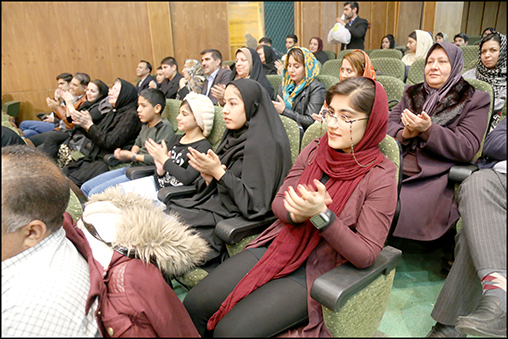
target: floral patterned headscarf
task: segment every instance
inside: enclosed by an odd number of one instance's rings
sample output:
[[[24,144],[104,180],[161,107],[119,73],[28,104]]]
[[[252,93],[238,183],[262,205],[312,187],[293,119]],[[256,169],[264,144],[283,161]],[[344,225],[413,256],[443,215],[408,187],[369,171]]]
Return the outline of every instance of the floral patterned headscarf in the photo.
[[[288,56],[285,60],[285,64],[282,73],[282,87],[283,97],[285,104],[287,108],[291,109],[294,100],[298,95],[302,91],[308,86],[309,86],[319,73],[320,71],[320,65],[318,61],[312,52],[306,48],[296,46],[291,48],[288,52]],[[305,74],[303,79],[299,84],[295,84],[291,79],[287,70],[288,66],[289,58],[289,53],[294,49],[300,49],[304,56],[304,60]]]

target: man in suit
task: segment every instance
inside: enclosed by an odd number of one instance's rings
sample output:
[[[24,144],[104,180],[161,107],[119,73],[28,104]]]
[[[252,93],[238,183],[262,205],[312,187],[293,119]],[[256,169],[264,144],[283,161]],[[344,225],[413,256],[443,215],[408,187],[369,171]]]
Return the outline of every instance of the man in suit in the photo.
[[[149,84],[152,82],[154,83],[151,85],[156,85],[156,81],[155,80],[150,74],[152,70],[152,66],[148,61],[142,60],[138,63],[138,65],[136,69],[136,73],[137,75],[140,79],[137,84],[136,87],[138,94],[138,95],[145,89],[149,88]]]
[[[211,89],[215,86],[224,86],[230,81],[231,75],[231,70],[222,67],[222,56],[219,50],[213,49],[206,49],[200,53],[202,57],[201,61],[203,70],[206,76],[203,88],[203,94],[209,97],[212,101],[215,106],[219,100],[215,97],[214,97]]]
[[[178,65],[176,59],[173,57],[166,57],[161,61],[161,65],[165,78],[161,84],[160,89],[164,94],[167,99],[176,99],[177,91],[178,93],[180,79],[184,76],[178,72]]]
[[[348,1],[344,3],[344,12],[343,12],[345,19],[339,18],[339,16],[336,20],[337,23],[340,23],[345,26],[345,28],[349,30],[351,35],[351,39],[349,44],[342,44],[341,50],[350,49],[359,49],[364,50],[364,45],[365,35],[369,24],[367,20],[363,19],[358,16],[359,12],[359,4],[355,1]]]

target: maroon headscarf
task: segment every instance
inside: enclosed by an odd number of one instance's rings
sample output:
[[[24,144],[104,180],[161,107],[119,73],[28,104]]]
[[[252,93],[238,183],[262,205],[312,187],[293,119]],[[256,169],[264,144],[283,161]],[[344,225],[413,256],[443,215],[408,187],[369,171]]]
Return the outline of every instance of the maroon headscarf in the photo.
[[[312,37],[309,41],[309,43],[312,39],[316,39],[318,42],[318,48],[316,52],[313,54],[315,55],[321,51],[323,50],[323,40],[319,37]]]
[[[383,161],[384,157],[379,148],[379,144],[386,135],[388,119],[388,100],[384,88],[376,81],[366,78],[375,83],[375,100],[363,138],[355,147],[355,157],[362,164],[370,164],[366,167],[360,167],[356,162],[351,153],[338,152],[328,146],[328,135],[326,134],[321,138],[315,161],[305,169],[300,178],[299,184],[306,184],[313,187],[313,179],[321,179],[323,171],[331,177],[324,185],[334,201],[328,207],[339,216],[345,205],[357,185],[369,170]],[[303,223],[296,226],[288,224],[281,230],[260,260],[238,284],[221,305],[219,309],[209,320],[207,324],[208,330],[213,330],[222,317],[241,300],[259,287],[272,280],[286,276],[302,265],[317,245],[321,239],[320,233],[308,219]]]

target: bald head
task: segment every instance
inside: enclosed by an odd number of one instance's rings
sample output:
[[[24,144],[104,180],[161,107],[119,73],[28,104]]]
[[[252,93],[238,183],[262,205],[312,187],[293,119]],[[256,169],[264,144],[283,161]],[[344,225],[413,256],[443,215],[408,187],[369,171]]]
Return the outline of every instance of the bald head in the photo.
[[[48,232],[52,233],[59,229],[63,222],[63,215],[68,205],[70,194],[70,190],[67,180],[52,160],[38,149],[23,145],[2,147],[2,233],[11,233],[34,220],[39,220],[46,224]]]

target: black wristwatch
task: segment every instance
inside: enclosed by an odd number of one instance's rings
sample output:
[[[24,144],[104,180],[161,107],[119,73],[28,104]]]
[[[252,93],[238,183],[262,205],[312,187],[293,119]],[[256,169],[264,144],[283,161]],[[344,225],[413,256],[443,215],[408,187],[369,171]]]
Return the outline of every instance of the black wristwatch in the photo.
[[[317,214],[311,218],[310,219],[311,223],[319,230],[321,230],[330,225],[334,220],[336,216],[334,212],[329,209],[328,208],[325,212]]]

